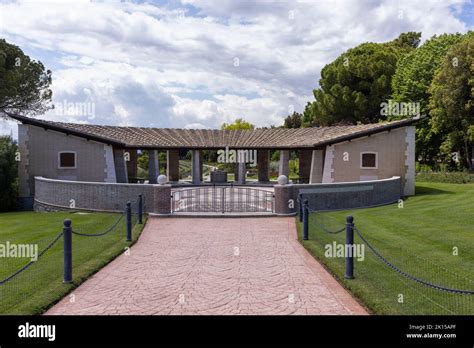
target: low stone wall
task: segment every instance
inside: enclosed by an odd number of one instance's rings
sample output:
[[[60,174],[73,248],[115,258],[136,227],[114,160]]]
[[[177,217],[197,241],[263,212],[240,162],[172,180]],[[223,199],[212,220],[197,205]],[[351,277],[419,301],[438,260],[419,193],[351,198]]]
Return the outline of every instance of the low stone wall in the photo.
[[[143,195],[144,212],[162,214],[169,214],[171,211],[171,185],[131,184],[108,183],[102,182],[86,182],[59,180],[49,179],[41,177],[35,177],[35,210],[44,211],[78,209],[104,211],[113,211],[120,212],[124,210],[127,201],[135,202],[138,198],[139,194]]]
[[[76,209],[120,212],[124,210],[127,201],[137,201],[139,193],[143,195],[144,212],[167,215],[171,213],[171,185],[135,184],[129,184],[94,182],[84,182],[48,179],[41,177],[35,177],[35,210],[42,211],[72,210]],[[275,214],[280,215],[294,215],[298,209],[298,195],[302,193],[303,199],[307,199],[312,210],[336,210],[368,207],[392,203],[398,200],[402,195],[402,188],[400,176],[388,179],[371,181],[323,184],[291,184],[274,186],[275,202]]]
[[[402,196],[402,187],[400,177],[391,177],[393,178],[379,180],[356,182],[335,183],[321,184],[299,184],[275,185],[275,201],[276,213],[281,215],[294,214],[298,209],[297,199],[299,194],[302,194],[303,200],[307,199],[311,210],[338,210],[360,208],[376,206],[388,204],[395,202]],[[295,203],[291,204],[290,199]]]

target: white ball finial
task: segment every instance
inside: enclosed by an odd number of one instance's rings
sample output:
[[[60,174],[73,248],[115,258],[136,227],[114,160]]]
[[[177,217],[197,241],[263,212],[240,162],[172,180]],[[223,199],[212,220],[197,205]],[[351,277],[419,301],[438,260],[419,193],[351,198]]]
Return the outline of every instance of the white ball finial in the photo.
[[[163,175],[159,175],[157,179],[158,183],[158,184],[162,185],[166,184],[168,180],[167,181],[167,176]]]
[[[284,185],[288,184],[288,177],[284,175],[280,175],[277,180],[279,185]]]

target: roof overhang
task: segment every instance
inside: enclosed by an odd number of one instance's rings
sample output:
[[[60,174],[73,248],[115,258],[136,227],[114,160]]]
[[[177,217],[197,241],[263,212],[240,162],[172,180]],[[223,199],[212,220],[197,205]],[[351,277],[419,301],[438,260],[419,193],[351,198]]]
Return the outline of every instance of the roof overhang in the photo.
[[[126,143],[116,141],[105,137],[101,137],[93,134],[88,134],[70,129],[58,126],[46,121],[34,119],[34,118],[18,115],[6,114],[7,116],[24,124],[27,124],[39,127],[48,130],[58,131],[67,135],[71,135],[83,138],[94,141],[101,142],[106,144],[115,146],[120,147],[126,147]]]
[[[364,131],[354,134],[347,135],[345,136],[337,137],[333,139],[321,142],[314,145],[315,146],[328,146],[343,142],[350,141],[359,138],[396,129],[412,125],[420,120],[425,118],[425,116],[421,116],[419,117],[402,120],[396,123],[391,124],[387,124],[378,128]]]
[[[178,141],[173,145],[159,145],[144,141],[140,144],[135,144],[117,140],[118,136],[113,133],[111,137],[101,136],[97,130],[89,132],[75,129],[81,126],[88,126],[83,124],[66,124],[42,120],[15,114],[5,114],[9,117],[22,123],[31,125],[42,128],[46,130],[51,130],[74,136],[80,137],[88,140],[100,142],[120,148],[135,149],[156,149],[161,150],[184,149],[221,149],[226,146],[208,145],[210,146],[186,144],[184,141]],[[254,144],[231,145],[227,146],[230,149],[246,149],[269,150],[276,149],[287,150],[324,148],[324,147],[347,141],[412,125],[425,117],[417,117],[379,125],[373,123],[369,129],[364,129],[340,136],[335,136],[331,138],[314,143],[304,142],[297,144],[284,145],[277,139],[268,142],[271,144],[262,145]],[[129,127],[125,130],[119,126],[115,129],[121,129],[122,135],[127,135],[144,129],[140,128]],[[95,126],[98,127],[105,127],[99,129],[114,129],[114,126]],[[145,128],[151,132],[158,130],[166,130],[155,128]],[[268,138],[275,138],[275,133]],[[301,137],[305,136],[300,133],[296,133]],[[186,130],[174,130],[183,132]],[[291,134],[296,137],[295,132]],[[356,126],[346,126],[354,128]],[[298,128],[293,131],[298,132]],[[129,133],[122,133],[127,131],[128,129]],[[287,129],[286,132],[291,131]]]

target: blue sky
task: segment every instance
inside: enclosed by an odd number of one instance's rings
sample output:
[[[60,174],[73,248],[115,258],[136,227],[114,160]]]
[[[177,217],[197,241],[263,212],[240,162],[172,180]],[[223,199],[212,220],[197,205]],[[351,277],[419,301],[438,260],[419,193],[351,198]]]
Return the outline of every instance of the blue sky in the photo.
[[[470,1],[462,4],[460,12],[455,14],[455,16],[465,23],[466,23],[466,25],[472,29],[474,26],[474,2]]]
[[[41,117],[60,121],[104,124],[167,127],[212,128],[241,117],[259,126],[279,125],[292,110],[302,111],[306,102],[313,99],[312,90],[317,87],[322,67],[347,49],[366,41],[382,42],[394,39],[404,31],[422,31],[424,40],[435,34],[465,32],[474,28],[474,1],[452,0],[401,0],[265,1],[198,0],[144,1],[34,0],[0,1],[0,37],[20,46],[28,55],[43,62],[53,73],[53,102],[58,105],[94,105],[93,112],[83,113],[76,110],[69,112],[51,111]],[[14,124],[2,122],[0,126],[0,133],[9,133]]]

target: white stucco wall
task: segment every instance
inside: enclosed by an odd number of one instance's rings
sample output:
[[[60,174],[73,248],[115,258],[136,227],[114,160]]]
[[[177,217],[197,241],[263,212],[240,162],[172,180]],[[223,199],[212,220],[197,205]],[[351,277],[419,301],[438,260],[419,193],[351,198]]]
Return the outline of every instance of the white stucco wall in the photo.
[[[113,154],[111,158],[112,147],[99,142],[91,141],[78,137],[30,125],[19,125],[19,136],[20,152],[22,160],[19,166],[20,197],[27,197],[32,195],[34,191],[34,176],[42,176],[47,178],[56,179],[101,182],[115,182],[115,170],[113,160]],[[62,151],[70,151],[76,153],[76,168],[59,169],[58,153]]]
[[[326,152],[322,183],[360,181],[386,179],[395,176],[401,176],[404,195],[413,195],[415,183],[415,126],[408,126],[344,142],[333,145],[326,148]],[[368,169],[361,167],[361,153],[365,152],[376,153],[377,159],[377,167]]]
[[[405,127],[405,135],[406,133],[405,141],[406,145],[405,158],[405,169],[406,167],[405,176],[404,195],[414,195],[415,193],[415,142],[416,126]]]

